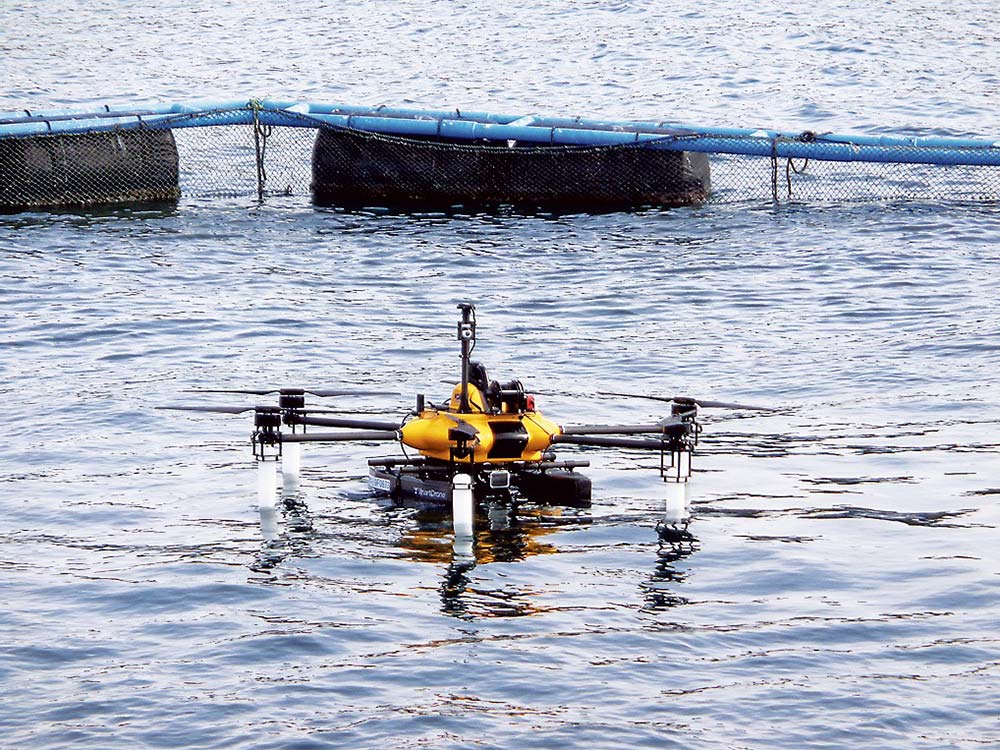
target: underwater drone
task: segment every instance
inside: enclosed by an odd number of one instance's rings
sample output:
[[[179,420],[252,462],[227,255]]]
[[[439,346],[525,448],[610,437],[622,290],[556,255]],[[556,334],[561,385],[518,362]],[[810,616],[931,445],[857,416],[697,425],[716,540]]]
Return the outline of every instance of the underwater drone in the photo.
[[[202,390],[198,392],[278,396],[278,405],[252,406],[176,405],[161,408],[233,414],[253,411],[254,427],[250,442],[261,473],[263,493],[274,492],[276,461],[286,479],[298,480],[301,443],[363,442],[396,442],[404,455],[369,459],[369,486],[374,493],[398,500],[452,506],[456,529],[471,528],[475,502],[488,500],[523,501],[555,506],[588,507],[591,502],[591,479],[575,470],[590,465],[583,459],[558,459],[553,449],[561,445],[634,449],[658,455],[662,480],[683,485],[691,476],[691,456],[702,429],[697,420],[699,408],[711,407],[762,410],[767,408],[684,397],[639,396],[669,403],[671,413],[658,421],[642,424],[579,425],[561,426],[541,413],[534,397],[518,379],[503,383],[488,378],[486,367],[470,358],[476,343],[475,305],[462,302],[456,335],[461,347],[461,377],[444,403],[433,403],[420,393],[414,407],[399,421],[323,416],[331,410],[306,408],[306,396],[374,395],[380,391],[306,388]],[[307,428],[328,428],[321,433]]]

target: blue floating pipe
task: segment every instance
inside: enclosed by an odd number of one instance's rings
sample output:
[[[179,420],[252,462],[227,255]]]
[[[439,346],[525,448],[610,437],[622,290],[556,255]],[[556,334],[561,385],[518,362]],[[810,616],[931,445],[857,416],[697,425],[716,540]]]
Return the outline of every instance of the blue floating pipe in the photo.
[[[541,127],[592,130],[607,130],[674,133],[680,131],[725,137],[799,138],[803,133],[761,129],[710,127],[680,123],[643,121],[611,121],[572,117],[535,117],[533,124]],[[353,116],[362,115],[403,119],[470,120],[487,123],[508,124],[525,117],[521,115],[500,114],[483,112],[466,112],[459,110],[423,110],[406,108],[371,107],[265,100],[260,105],[268,109],[289,110],[311,115],[340,114]],[[895,146],[971,148],[986,147],[997,147],[997,142],[983,139],[933,136],[882,136],[815,134],[817,140],[829,139],[835,142],[846,141],[867,145],[888,147]]]
[[[361,115],[376,116],[404,119],[464,119],[501,124],[506,124],[522,118],[524,116],[475,111],[464,111],[459,109],[441,110],[425,110],[410,108],[389,107],[382,105],[376,107],[338,104],[322,104],[303,102],[278,101],[265,99],[260,102],[261,106],[268,109],[288,110],[313,115],[328,115],[333,114],[355,116]]]
[[[481,112],[463,112],[459,110],[421,110],[417,109],[323,104],[269,100],[263,100],[258,104],[261,109],[307,115],[340,115],[411,120],[467,120],[493,124],[508,124],[524,116]],[[139,108],[107,105],[100,111],[90,113],[68,110],[29,111],[0,113],[0,126],[38,120],[74,120],[116,117],[204,113],[241,109],[251,111],[247,100],[197,102],[188,104],[150,105]],[[540,127],[588,130],[611,130],[625,132],[685,132],[724,137],[761,137],[771,139],[800,137],[801,133],[758,129],[709,127],[678,123],[639,121],[610,121],[579,118],[536,118],[532,124]],[[939,137],[933,136],[917,137],[816,134],[816,139],[886,147],[897,146],[973,148],[996,147],[996,142],[980,139]]]
[[[162,129],[249,124],[256,119],[267,125],[297,127],[335,126],[399,136],[448,138],[473,141],[483,140],[590,146],[644,143],[647,147],[724,154],[853,162],[926,163],[930,164],[1000,166],[1000,142],[974,138],[841,135],[738,128],[705,127],[665,122],[617,121],[559,117],[532,117],[528,123],[523,116],[496,113],[327,104],[274,100],[234,100],[134,107],[108,105],[93,113],[64,110],[28,111],[0,113],[0,138],[134,128]]]
[[[94,111],[68,110],[51,110],[33,111],[25,109],[13,112],[0,112],[0,125],[21,121],[46,120],[93,119],[105,117],[118,117],[163,114],[178,114],[209,111],[247,108],[249,101],[243,99],[216,102],[210,101],[186,103],[177,103],[165,105],[145,104],[140,106],[132,105],[104,105],[101,109]]]

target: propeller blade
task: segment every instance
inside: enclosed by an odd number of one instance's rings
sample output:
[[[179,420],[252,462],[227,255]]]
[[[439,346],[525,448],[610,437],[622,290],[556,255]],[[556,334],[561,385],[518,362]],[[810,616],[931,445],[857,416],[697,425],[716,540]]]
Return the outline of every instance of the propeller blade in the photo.
[[[366,389],[304,389],[306,393],[320,397],[349,396],[369,396],[392,395],[399,395],[395,392],[386,390]]]
[[[756,405],[751,405],[728,402],[695,399],[694,402],[698,407],[705,408],[718,408],[742,410],[767,411],[774,411],[775,407],[768,407]],[[678,399],[674,399],[679,403],[686,403],[685,401]]]
[[[256,407],[250,407],[240,406],[236,407],[224,406],[180,405],[173,405],[169,406],[157,406],[156,409],[167,410],[171,410],[231,414],[238,414],[255,411]]]
[[[223,393],[230,394],[253,395],[266,395],[279,393],[281,389],[203,389],[197,388],[195,389],[187,389],[188,392],[199,393]]]
[[[190,389],[190,392],[211,393],[224,393],[250,395],[268,395],[272,394],[287,395],[299,395],[308,394],[320,397],[348,396],[383,395],[398,395],[394,392],[384,390],[364,389],[332,389],[310,388],[266,388],[262,389]]]
[[[662,402],[677,404],[682,406],[687,405],[696,406],[702,408],[723,408],[745,410],[768,411],[775,411],[776,408],[719,401],[703,400],[684,396],[666,397],[644,394],[608,392],[599,392],[599,395],[604,395],[634,398],[640,398]]]

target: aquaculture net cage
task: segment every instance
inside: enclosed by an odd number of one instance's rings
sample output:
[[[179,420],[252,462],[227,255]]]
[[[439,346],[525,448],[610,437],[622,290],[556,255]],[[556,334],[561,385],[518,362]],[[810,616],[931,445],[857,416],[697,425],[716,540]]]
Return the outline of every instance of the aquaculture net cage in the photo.
[[[1000,199],[1000,165],[920,164],[921,148],[893,147],[901,158],[912,157],[914,162],[831,161],[818,158],[800,158],[750,155],[716,152],[707,154],[712,179],[706,199],[714,203],[775,201],[780,202],[947,201],[995,201]],[[253,196],[260,186],[262,194],[311,197],[312,174],[311,161],[317,135],[315,131],[280,126],[269,129],[262,166],[261,185],[257,183],[256,154],[253,135],[246,127],[230,126],[208,129],[187,129],[175,132],[181,167],[181,193],[188,196]],[[575,147],[602,151],[636,150],[636,146]],[[393,137],[367,134],[375,142]]]
[[[402,205],[413,209],[507,205],[581,211],[704,203],[908,201],[992,202],[1000,198],[1000,148],[991,141],[954,138],[860,137],[766,131],[725,131],[679,126],[494,117],[486,121],[461,113],[405,113],[378,109],[361,112],[331,106],[312,112],[254,104],[181,112],[149,112],[0,116],[0,210],[23,210],[51,205],[80,205],[148,200],[287,197],[325,205]]]

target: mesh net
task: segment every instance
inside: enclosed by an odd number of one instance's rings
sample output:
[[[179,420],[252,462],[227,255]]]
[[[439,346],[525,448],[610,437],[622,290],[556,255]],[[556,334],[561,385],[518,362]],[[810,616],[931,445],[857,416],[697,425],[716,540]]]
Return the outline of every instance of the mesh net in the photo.
[[[711,159],[713,186],[712,200],[718,202],[761,201],[842,203],[846,202],[905,201],[994,201],[1000,199],[1000,167],[989,166],[878,162],[849,162],[761,157],[714,153]]]
[[[194,197],[230,197],[282,195],[310,197],[312,152],[317,133],[316,129],[297,127],[258,127],[239,125],[174,129],[180,163],[180,184],[183,195]]]
[[[1000,201],[1000,166],[946,165],[898,162],[830,161],[818,159],[792,159],[722,153],[708,154],[712,186],[706,200],[715,203],[778,201],[835,203],[874,201]],[[253,128],[248,126],[179,129],[174,132],[182,159],[181,188],[187,196],[256,195],[255,149]],[[313,152],[319,141],[314,128],[274,127],[266,131],[264,156],[265,172],[264,194],[311,197]],[[897,159],[918,161],[922,156],[920,148],[896,147]],[[611,151],[622,147],[587,148],[590,152]],[[647,149],[628,149],[639,154],[662,153]]]
[[[1000,166],[949,165],[808,159],[709,153],[710,183],[700,166],[701,155],[640,145],[600,147],[508,147],[508,142],[466,143],[384,136],[339,128],[317,128],[315,124],[264,126],[259,123],[159,130],[124,130],[69,135],[0,139],[0,209],[175,199],[179,195],[193,198],[290,196],[309,202],[355,205],[488,205],[509,203],[589,210],[646,205],[671,205],[707,200],[714,203],[760,202],[949,201],[995,201],[1000,199]],[[921,148],[896,146],[892,159],[920,161]]]
[[[179,197],[178,156],[172,131],[123,130],[25,138],[0,139],[0,210],[15,210],[37,207],[159,201],[173,200]]]

